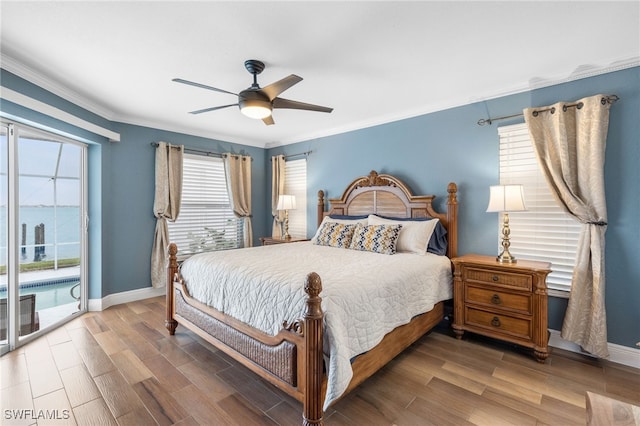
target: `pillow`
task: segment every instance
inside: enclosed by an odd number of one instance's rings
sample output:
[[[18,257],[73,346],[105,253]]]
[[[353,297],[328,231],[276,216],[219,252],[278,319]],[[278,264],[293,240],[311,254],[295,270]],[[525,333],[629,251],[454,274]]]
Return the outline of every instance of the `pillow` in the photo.
[[[446,256],[447,252],[448,243],[447,236],[447,231],[440,221],[438,222],[428,244],[427,251],[434,254]]]
[[[368,221],[370,225],[387,224],[391,225],[396,224],[401,224],[402,228],[399,235],[397,243],[397,252],[412,253],[422,255],[426,254],[427,250],[427,246],[436,225],[440,220],[434,219],[423,221],[413,221],[409,220],[403,221],[383,218],[375,215],[370,215]]]
[[[325,223],[331,222],[335,223],[352,224],[354,225],[359,222],[367,225],[367,216],[355,216],[333,215],[325,216],[314,236],[312,237],[311,242],[315,244],[317,239],[318,234],[320,230]]]
[[[342,248],[349,248],[356,225],[352,224],[347,224],[335,222],[327,222],[322,224],[314,238],[313,244],[324,246],[328,246]]]
[[[354,250],[367,251],[383,254],[391,255],[396,253],[396,246],[399,235],[403,225],[365,225],[358,223],[355,228],[349,248]]]
[[[429,240],[427,248],[427,252],[439,255],[446,255],[448,243],[447,238],[447,230],[438,219],[434,232]],[[429,221],[435,219],[430,217],[416,218],[402,218],[382,216],[377,216],[379,217],[396,221],[403,223],[409,221]]]

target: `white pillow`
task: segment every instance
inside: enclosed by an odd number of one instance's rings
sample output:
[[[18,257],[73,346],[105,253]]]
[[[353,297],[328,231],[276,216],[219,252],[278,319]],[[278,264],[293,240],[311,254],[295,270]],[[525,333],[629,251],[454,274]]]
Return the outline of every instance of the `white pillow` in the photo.
[[[426,254],[429,241],[437,224],[439,219],[423,220],[418,221],[406,220],[397,220],[387,219],[374,215],[368,215],[368,225],[391,224],[395,225],[398,224],[402,225],[398,239],[396,248],[397,252],[413,253],[421,255]]]
[[[323,218],[323,219],[314,236],[312,237],[311,242],[316,245],[318,234],[322,227],[322,225],[328,222],[332,222],[346,224],[354,224],[360,223],[364,225],[368,224],[368,218],[358,219],[340,219],[332,218],[328,215]]]

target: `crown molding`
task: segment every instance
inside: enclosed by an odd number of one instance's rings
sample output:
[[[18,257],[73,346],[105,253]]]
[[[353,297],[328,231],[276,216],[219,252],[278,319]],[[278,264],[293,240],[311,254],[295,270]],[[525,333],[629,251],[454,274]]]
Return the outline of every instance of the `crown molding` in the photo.
[[[236,135],[231,135],[217,132],[184,127],[176,125],[168,125],[163,122],[133,117],[120,117],[113,120],[113,122],[144,127],[192,136],[205,138],[225,143],[230,143],[266,149],[266,144],[260,141],[251,140],[240,137]]]
[[[237,137],[237,136],[168,125],[160,121],[123,116],[53,81],[41,73],[23,64],[5,53],[0,53],[1,66],[8,71],[110,121],[118,122],[213,139],[225,142],[234,143],[266,149],[278,147],[349,132],[412,118],[448,109],[522,93],[551,86],[640,66],[640,57],[633,57],[620,60],[604,66],[586,65],[579,67],[568,76],[554,76],[547,78],[533,78],[529,82],[498,92],[488,93],[484,96],[455,100],[422,108],[365,120],[347,125],[331,128],[311,134],[300,134],[299,136],[278,141],[260,142]]]
[[[513,87],[507,90],[488,94],[482,97],[477,97],[469,99],[469,103],[481,102],[484,101],[522,93],[534,90],[553,86],[578,80],[619,71],[626,69],[640,66],[640,57],[637,56],[616,61],[604,66],[584,65],[579,67],[567,76],[560,76],[558,75],[546,78],[532,78],[528,84]]]
[[[26,65],[4,52],[0,52],[0,63],[2,68],[44,89],[80,107],[111,121],[116,117],[116,113],[102,105],[90,100],[85,96],[73,91],[38,71]]]
[[[581,66],[568,76],[557,76],[545,79],[539,78],[532,79],[526,84],[522,84],[500,92],[489,93],[485,96],[455,100],[439,104],[431,105],[427,108],[421,108],[366,120],[340,127],[333,128],[326,131],[311,135],[302,135],[308,138],[298,138],[267,143],[265,148],[272,148],[329,136],[363,129],[432,113],[475,103],[527,92],[560,84],[640,66],[640,57],[633,57],[618,61],[605,66]]]

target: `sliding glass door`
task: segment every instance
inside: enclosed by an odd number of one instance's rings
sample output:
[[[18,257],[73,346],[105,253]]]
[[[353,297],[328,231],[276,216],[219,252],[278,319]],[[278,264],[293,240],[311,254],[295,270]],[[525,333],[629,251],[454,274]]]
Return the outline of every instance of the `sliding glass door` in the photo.
[[[85,183],[86,145],[59,136],[9,122],[3,129],[3,149],[7,158],[3,158],[2,179],[3,191],[0,191],[0,201],[4,234],[0,234],[3,268],[0,272],[0,299],[6,307],[0,314],[4,316],[2,342],[4,351],[18,346],[35,333],[53,327],[86,310],[85,250],[86,232]]]
[[[3,123],[0,127],[0,356],[9,350],[8,337],[7,331],[9,326],[8,318],[9,314],[8,310],[7,289],[8,252],[7,248],[8,234],[8,164],[8,127]]]

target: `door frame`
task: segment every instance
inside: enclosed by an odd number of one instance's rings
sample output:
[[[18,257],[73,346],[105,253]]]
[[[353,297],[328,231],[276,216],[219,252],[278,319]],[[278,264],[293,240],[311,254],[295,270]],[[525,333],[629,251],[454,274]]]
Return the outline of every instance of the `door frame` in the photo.
[[[7,226],[7,310],[8,317],[7,326],[7,344],[0,345],[0,355],[18,348],[54,329],[72,320],[88,311],[88,152],[88,144],[83,142],[47,129],[43,129],[15,121],[2,119],[1,123],[2,127],[7,129],[7,171],[8,175]],[[26,129],[36,134],[45,134],[57,141],[64,144],[68,143],[81,147],[80,170],[80,210],[79,214],[80,228],[80,277],[81,293],[79,310],[24,337],[19,337],[19,322],[17,308],[19,301],[19,279],[20,257],[19,222],[19,213],[20,205],[19,198],[18,141],[20,129]]]

